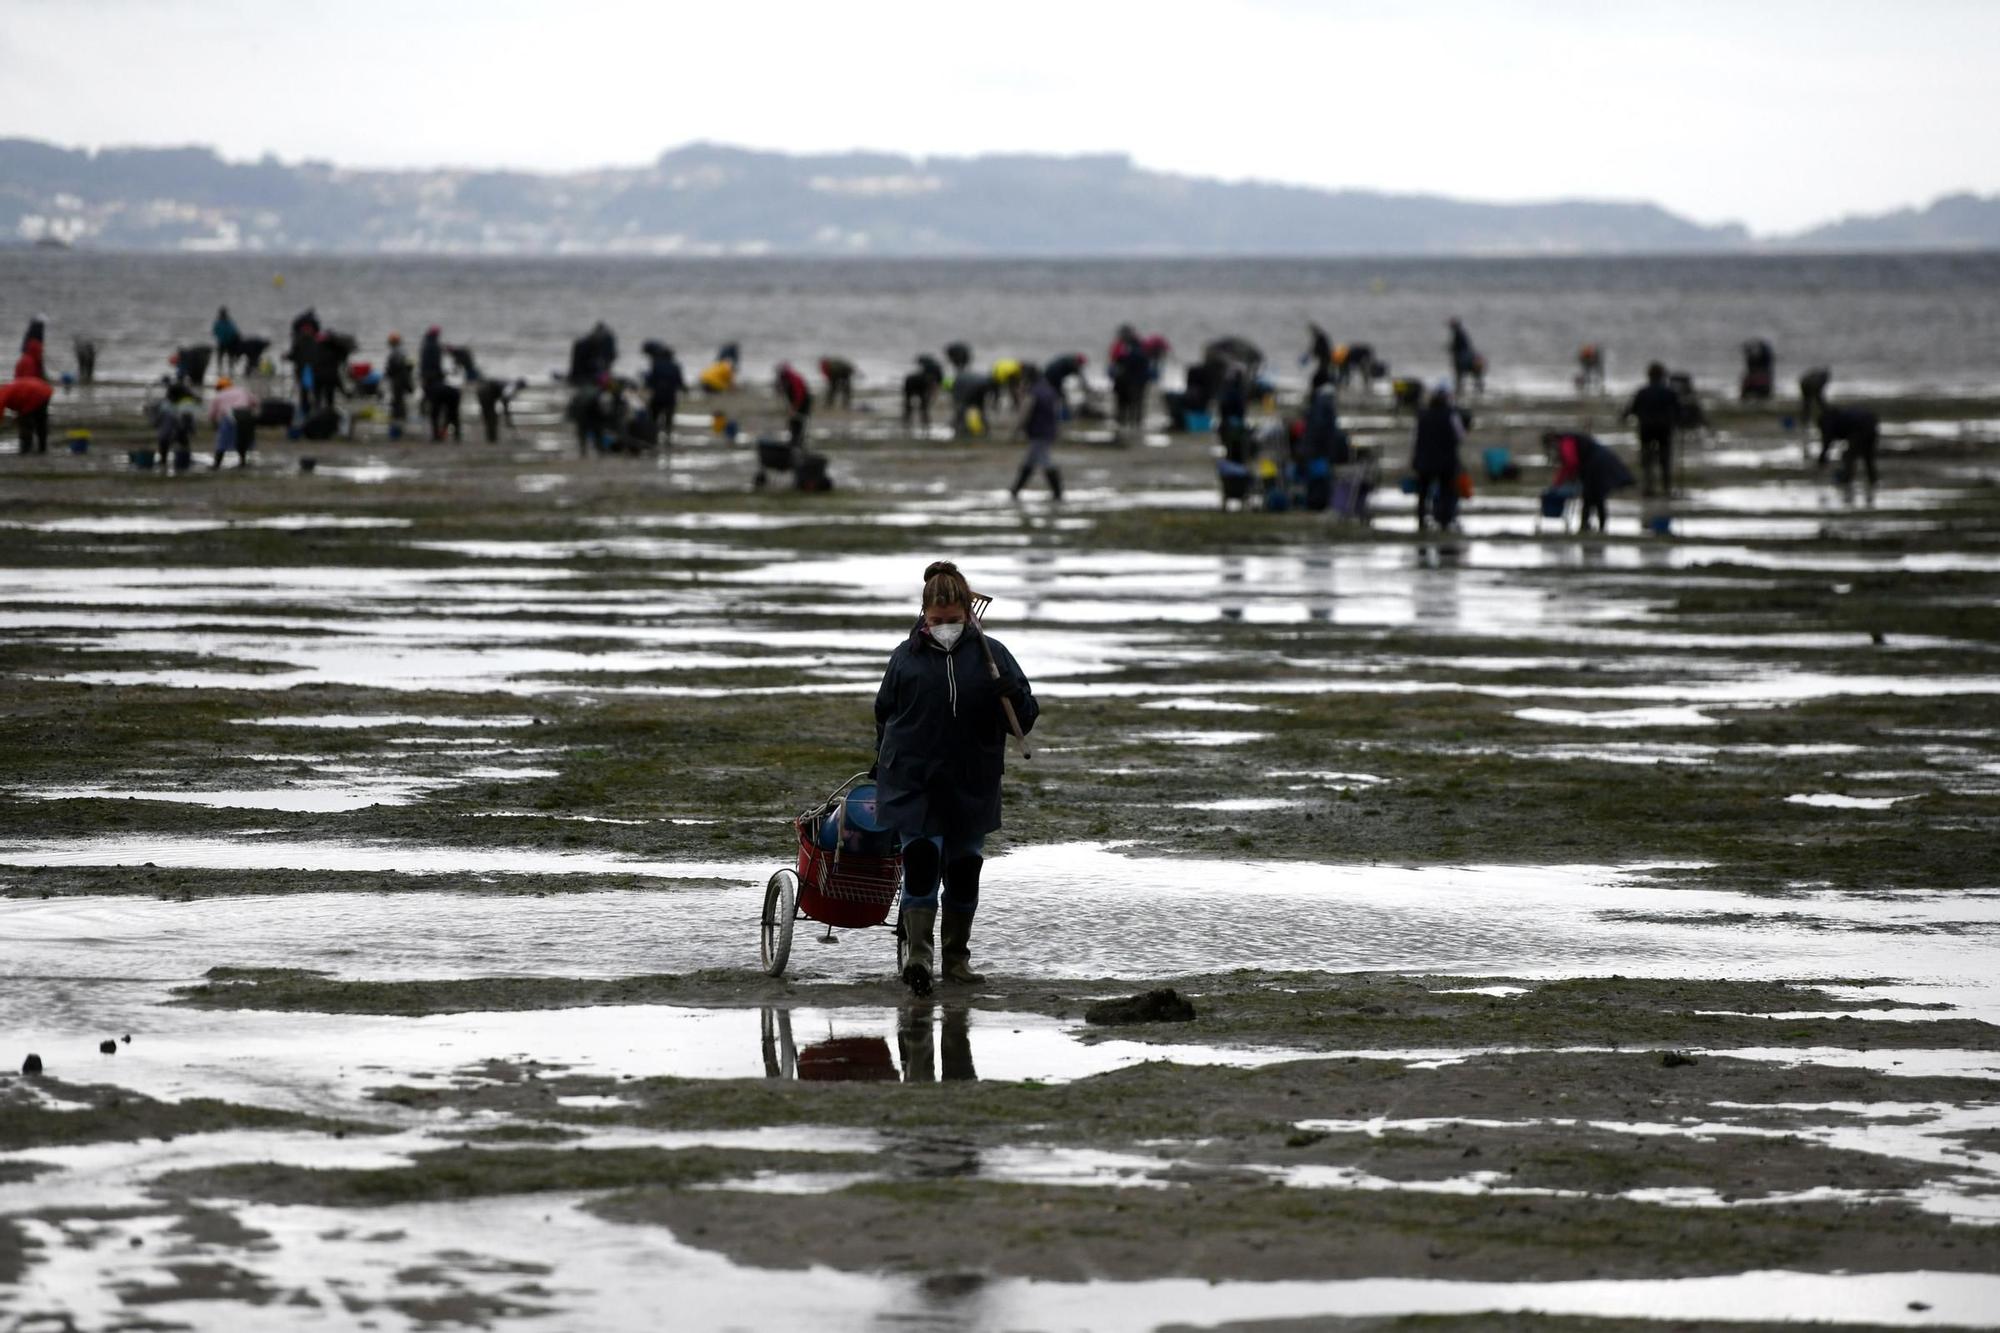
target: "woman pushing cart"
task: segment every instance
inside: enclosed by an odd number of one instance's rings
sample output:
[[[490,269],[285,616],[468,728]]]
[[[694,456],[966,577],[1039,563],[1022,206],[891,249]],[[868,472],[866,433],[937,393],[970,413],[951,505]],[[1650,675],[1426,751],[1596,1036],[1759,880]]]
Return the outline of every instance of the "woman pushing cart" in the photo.
[[[855,779],[797,821],[801,848],[798,876],[779,870],[767,886],[763,927],[765,968],[781,973],[795,915],[847,918],[829,924],[868,925],[885,919],[899,859],[901,875],[901,914],[897,929],[901,978],[918,997],[933,988],[933,930],[937,928],[945,980],[973,984],[983,979],[970,967],[970,933],[978,905],[985,835],[1001,827],[1001,782],[1007,738],[1011,733],[1023,750],[1039,711],[1028,681],[1007,648],[983,632],[977,616],[988,600],[973,593],[954,563],[939,560],[925,569],[919,619],[891,656],[875,705],[877,732],[874,809],[864,814],[850,797]],[[845,831],[866,823],[881,831],[882,843],[870,848]]]
[[[1001,827],[1001,787],[1006,741],[1011,730],[1023,744],[1039,712],[1024,673],[1004,646],[983,633],[976,616],[979,602],[955,564],[938,560],[925,569],[919,621],[892,655],[876,700],[878,820],[896,833],[903,861],[902,930],[904,965],[901,978],[920,997],[932,988],[932,928],[938,925],[944,977],[956,983],[982,980],[970,967],[970,932],[978,904],[985,835]]]

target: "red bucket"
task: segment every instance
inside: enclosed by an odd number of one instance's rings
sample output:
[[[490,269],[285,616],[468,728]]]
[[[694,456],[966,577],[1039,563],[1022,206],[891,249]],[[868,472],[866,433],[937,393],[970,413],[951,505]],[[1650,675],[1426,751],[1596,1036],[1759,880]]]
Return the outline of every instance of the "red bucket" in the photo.
[[[869,856],[851,852],[838,853],[818,847],[815,840],[818,819],[803,819],[795,823],[799,846],[797,869],[799,884],[798,908],[803,915],[836,928],[860,928],[882,924],[895,902],[901,881],[901,856]]]

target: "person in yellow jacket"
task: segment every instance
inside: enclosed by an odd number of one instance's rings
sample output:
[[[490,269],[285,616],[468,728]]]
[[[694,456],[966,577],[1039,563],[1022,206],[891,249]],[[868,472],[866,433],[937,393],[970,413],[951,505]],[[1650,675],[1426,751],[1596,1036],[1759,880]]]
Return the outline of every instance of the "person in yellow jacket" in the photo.
[[[1023,371],[1023,362],[1014,358],[1001,358],[994,363],[991,373],[991,379],[995,387],[1006,394],[1011,407],[1018,411],[1022,404],[1026,387]]]
[[[705,391],[714,394],[729,392],[734,386],[740,355],[738,345],[730,342],[720,349],[714,361],[698,375],[698,382]]]

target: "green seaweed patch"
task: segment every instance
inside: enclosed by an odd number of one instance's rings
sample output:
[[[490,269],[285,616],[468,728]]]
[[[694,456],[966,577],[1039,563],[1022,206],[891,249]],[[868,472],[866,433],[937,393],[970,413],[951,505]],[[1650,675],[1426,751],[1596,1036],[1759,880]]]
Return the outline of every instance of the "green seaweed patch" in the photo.
[[[1679,1208],[1600,1198],[1512,1198],[1425,1193],[1301,1189],[1225,1178],[1177,1189],[1131,1190],[1015,1184],[969,1179],[871,1181],[826,1194],[779,1198],[736,1192],[633,1189],[586,1206],[612,1220],[660,1225],[742,1263],[792,1268],[821,1264],[848,1271],[937,1271],[972,1253],[989,1274],[1063,1281],[1178,1277],[1300,1280],[1390,1277],[1540,1281],[1734,1273],[1753,1269],[1879,1271],[1936,1266],[1951,1271],[1991,1271],[2000,1260],[2000,1231],[1961,1227],[1901,1205],[1784,1204],[1759,1209],[1752,1225],[1736,1210]]]
[[[1716,1129],[1698,1136],[1622,1132],[1572,1115],[1538,1115],[1503,1123],[1443,1123],[1427,1126],[1422,1134],[1338,1129],[1294,1132],[1283,1145],[1292,1151],[1274,1155],[1275,1164],[1343,1169],[1398,1182],[1430,1182],[1479,1175],[1505,1187],[1611,1195],[1642,1189],[1708,1189],[1722,1201],[1759,1201],[1822,1187],[1872,1192],[1917,1189],[1931,1180],[1932,1165],[1888,1156],[1835,1149],[1768,1124],[1747,1125],[1739,1133]],[[1241,1157],[1235,1145],[1208,1144],[1190,1155],[1192,1160],[1234,1164]]]
[[[40,1248],[15,1221],[0,1217],[0,1285],[17,1285],[23,1278],[34,1252]]]
[[[1135,1029],[1118,1035],[1140,1040],[1267,1044],[1336,1050],[1431,1049],[1570,1046],[1743,1048],[1772,1046],[2000,1050],[2000,1025],[1969,1019],[1902,1021],[1856,1018],[1850,1011],[1878,1007],[1870,1001],[1839,1001],[1814,988],[1764,982],[1588,978],[1529,985],[1525,993],[1503,996],[1458,993],[1479,982],[1358,973],[1327,987],[1284,989],[1245,985],[1194,996],[1201,1017],[1189,1027]],[[1797,1011],[1825,1010],[1829,1017],[1797,1017]]]
[[[550,1124],[521,1123],[517,1124],[503,1124],[481,1129],[461,1131],[440,1131],[440,1136],[480,1145],[492,1144],[497,1145],[531,1143],[566,1143],[585,1137],[581,1130]]]
[[[336,1135],[380,1133],[383,1128],[362,1122],[238,1104],[210,1098],[161,1101],[112,1085],[80,1085],[42,1076],[34,1081],[42,1088],[65,1101],[85,1104],[85,1109],[56,1110],[43,1106],[24,1086],[26,1079],[0,1079],[0,1151],[112,1141],[130,1141],[241,1129],[273,1129]]]
[[[871,1155],[700,1148],[480,1148],[460,1146],[416,1154],[408,1166],[364,1169],[303,1167],[272,1163],[245,1163],[167,1173],[156,1180],[155,1191],[168,1195],[239,1198],[263,1202],[344,1207],[367,1207],[533,1193],[620,1189],[643,1185],[671,1190],[747,1177],[762,1171],[860,1169],[875,1164]]]
[[[783,996],[786,983],[751,973],[724,970],[600,979],[513,977],[396,981],[344,981],[306,970],[215,968],[199,984],[174,988],[169,1004],[189,1007],[414,1016],[445,1013],[507,1011],[616,1005],[673,1004],[708,998],[719,984],[737,991],[743,1004]]]

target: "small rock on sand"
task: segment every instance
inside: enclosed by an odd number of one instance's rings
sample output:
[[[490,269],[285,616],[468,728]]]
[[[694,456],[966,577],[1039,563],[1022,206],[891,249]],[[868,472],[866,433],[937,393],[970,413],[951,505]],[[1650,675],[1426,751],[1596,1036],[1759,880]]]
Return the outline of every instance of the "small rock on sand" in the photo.
[[[21,1071],[24,1076],[37,1076],[43,1072],[43,1061],[37,1053],[29,1053],[22,1064]]]
[[[100,1052],[107,1055],[116,1053],[118,1048],[118,1043],[113,1039],[108,1038],[101,1041],[99,1047]]]
[[[1188,1022],[1196,1017],[1194,1006],[1171,988],[1161,988],[1137,995],[1098,1002],[1087,1007],[1084,1013],[1085,1022],[1103,1025],[1117,1025],[1156,1022]]]

